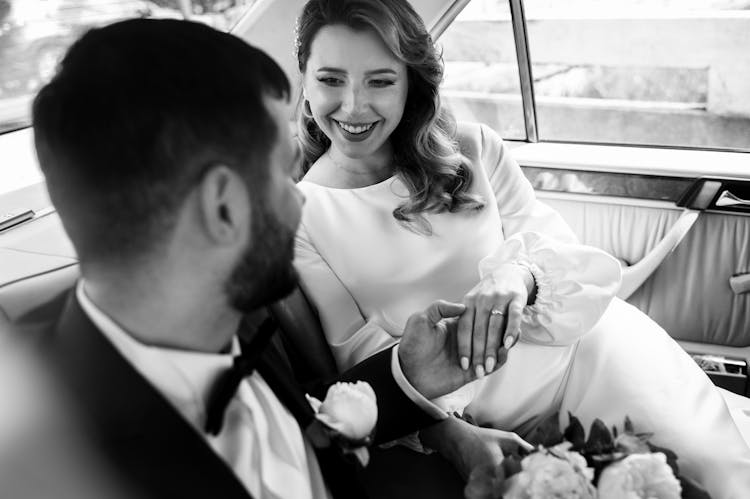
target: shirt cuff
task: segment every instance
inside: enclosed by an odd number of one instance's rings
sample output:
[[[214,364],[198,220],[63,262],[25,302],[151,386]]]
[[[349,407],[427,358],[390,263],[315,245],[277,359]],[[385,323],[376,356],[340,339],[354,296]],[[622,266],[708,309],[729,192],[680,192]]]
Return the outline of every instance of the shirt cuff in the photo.
[[[392,350],[392,373],[395,381],[409,399],[422,410],[432,417],[438,420],[443,420],[448,418],[448,414],[435,404],[426,398],[413,387],[406,378],[401,368],[398,356],[398,344]]]

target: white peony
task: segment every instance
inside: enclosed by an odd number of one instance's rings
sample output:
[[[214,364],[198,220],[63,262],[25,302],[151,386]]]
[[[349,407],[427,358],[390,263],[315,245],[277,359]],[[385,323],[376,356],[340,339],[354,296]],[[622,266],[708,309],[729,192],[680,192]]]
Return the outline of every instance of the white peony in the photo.
[[[581,461],[572,456],[558,457],[548,452],[542,451],[531,454],[521,461],[522,471],[511,477],[506,483],[506,488],[503,495],[504,499],[592,499],[596,498],[596,492],[590,480],[590,471],[585,465],[585,459],[579,455],[584,466],[580,468]],[[560,451],[569,454],[566,449]]]
[[[649,453],[647,454],[632,454],[620,461],[613,463],[603,470],[598,483],[599,499],[681,499],[681,486],[667,462],[666,457],[663,453]]]
[[[319,419],[349,439],[356,441],[363,440],[371,434],[377,421],[377,409],[376,396],[371,386],[365,382],[359,381],[355,383],[337,383],[329,387],[326,397],[317,410]]]
[[[589,468],[585,458],[580,453],[570,450],[573,444],[569,441],[565,441],[549,449],[549,453],[553,455],[564,459],[569,462],[575,471],[586,477],[589,481],[593,481],[594,477],[594,472],[593,468]]]

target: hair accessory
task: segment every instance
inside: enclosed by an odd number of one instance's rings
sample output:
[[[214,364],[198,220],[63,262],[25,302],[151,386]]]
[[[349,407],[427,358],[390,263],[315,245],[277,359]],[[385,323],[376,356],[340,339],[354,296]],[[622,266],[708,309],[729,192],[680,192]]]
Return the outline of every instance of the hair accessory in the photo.
[[[301,46],[301,42],[299,34],[300,29],[299,24],[299,17],[295,20],[294,31],[293,29],[294,37],[294,44],[293,53],[295,60],[298,60],[300,47]]]

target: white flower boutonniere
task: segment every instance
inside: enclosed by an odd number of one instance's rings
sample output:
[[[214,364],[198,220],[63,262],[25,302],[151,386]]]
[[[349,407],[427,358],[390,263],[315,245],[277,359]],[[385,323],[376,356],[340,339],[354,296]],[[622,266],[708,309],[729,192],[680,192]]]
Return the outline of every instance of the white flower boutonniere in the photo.
[[[371,386],[365,382],[359,381],[355,383],[337,383],[329,387],[324,402],[308,395],[307,398],[316,414],[316,418],[326,429],[327,436],[337,444],[347,454],[353,454],[364,467],[369,463],[369,454],[367,447],[371,442],[378,416],[376,396]]]

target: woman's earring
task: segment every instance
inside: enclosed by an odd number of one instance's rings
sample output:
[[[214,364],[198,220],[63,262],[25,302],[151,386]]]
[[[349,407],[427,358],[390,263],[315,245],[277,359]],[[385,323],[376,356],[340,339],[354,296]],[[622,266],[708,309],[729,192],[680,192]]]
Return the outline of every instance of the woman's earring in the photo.
[[[313,119],[313,117],[309,102],[306,98],[303,102],[302,110],[302,114],[305,118],[309,119]]]

